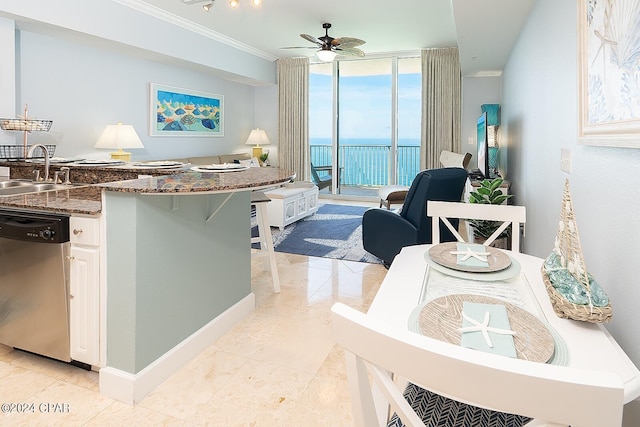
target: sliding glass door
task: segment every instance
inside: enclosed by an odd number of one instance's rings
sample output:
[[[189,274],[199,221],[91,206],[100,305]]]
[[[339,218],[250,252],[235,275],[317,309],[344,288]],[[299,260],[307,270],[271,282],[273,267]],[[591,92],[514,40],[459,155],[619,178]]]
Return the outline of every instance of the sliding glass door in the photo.
[[[419,58],[382,58],[378,59],[353,60],[330,63],[312,64],[310,68],[310,131],[311,161],[319,175],[332,174],[333,186],[323,191],[350,196],[364,196],[375,197],[380,186],[397,183],[408,186],[419,169],[420,103],[421,92],[419,66]]]

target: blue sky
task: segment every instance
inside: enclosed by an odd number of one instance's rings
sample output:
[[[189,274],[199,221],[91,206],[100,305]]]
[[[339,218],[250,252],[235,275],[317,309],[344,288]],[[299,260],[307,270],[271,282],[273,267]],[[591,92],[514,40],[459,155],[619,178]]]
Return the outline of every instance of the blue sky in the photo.
[[[365,76],[341,77],[339,89],[340,119],[340,138],[391,138],[391,75]],[[420,138],[420,118],[421,78],[420,74],[399,74],[399,96],[398,107],[399,113],[398,134],[399,138]],[[331,114],[332,76],[317,74],[310,74],[310,138],[331,138]]]

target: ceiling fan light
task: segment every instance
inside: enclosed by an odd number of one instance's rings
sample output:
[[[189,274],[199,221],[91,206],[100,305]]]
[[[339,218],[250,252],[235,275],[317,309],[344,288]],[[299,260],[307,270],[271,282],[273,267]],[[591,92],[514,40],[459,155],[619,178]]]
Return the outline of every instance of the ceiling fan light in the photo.
[[[251,5],[256,8],[261,6],[262,1],[260,0],[251,0]]]
[[[229,0],[229,6],[232,8],[237,8],[239,4],[239,0]]]
[[[326,49],[321,49],[316,52],[316,56],[322,61],[327,62],[333,61],[336,55],[334,51]]]
[[[212,7],[213,7],[213,2],[210,2],[210,3],[203,5],[203,9],[207,12],[209,12]]]

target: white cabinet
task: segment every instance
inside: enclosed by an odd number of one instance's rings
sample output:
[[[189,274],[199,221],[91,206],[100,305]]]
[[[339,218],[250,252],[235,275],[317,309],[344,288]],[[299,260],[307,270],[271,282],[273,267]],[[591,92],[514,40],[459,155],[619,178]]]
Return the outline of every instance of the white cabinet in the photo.
[[[70,222],[71,240],[70,263],[70,342],[72,359],[95,366],[99,366],[100,360],[100,234],[100,218],[71,217]]]
[[[278,227],[282,229],[287,225],[299,220],[316,212],[318,208],[318,187],[311,183],[301,182],[264,192],[271,200],[267,205],[267,212],[270,226]]]

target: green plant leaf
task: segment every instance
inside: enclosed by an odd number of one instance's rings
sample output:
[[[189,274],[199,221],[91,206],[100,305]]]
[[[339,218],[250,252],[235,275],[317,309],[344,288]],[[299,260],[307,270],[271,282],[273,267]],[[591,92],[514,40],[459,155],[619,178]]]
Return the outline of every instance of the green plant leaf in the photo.
[[[489,189],[483,187],[479,187],[477,191],[478,193],[484,196],[489,196],[491,192]]]
[[[511,196],[509,195],[501,195],[491,199],[491,204],[501,204]]]
[[[484,198],[480,195],[477,193],[470,193],[469,203],[484,203]]]
[[[491,191],[493,191],[497,189],[502,185],[503,181],[503,179],[499,178],[497,178],[492,181],[491,180],[490,187]]]

